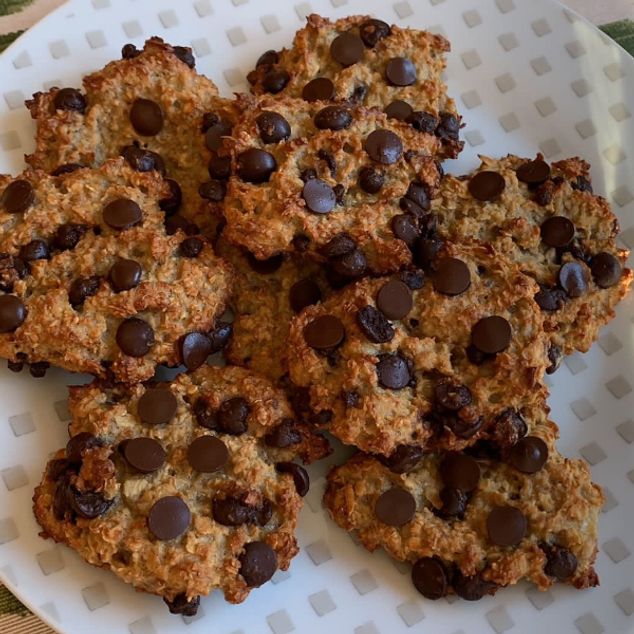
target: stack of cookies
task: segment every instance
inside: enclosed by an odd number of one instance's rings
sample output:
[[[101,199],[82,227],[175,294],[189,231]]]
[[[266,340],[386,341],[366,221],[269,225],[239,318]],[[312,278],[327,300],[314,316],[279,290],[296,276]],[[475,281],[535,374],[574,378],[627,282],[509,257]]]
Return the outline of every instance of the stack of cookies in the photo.
[[[412,584],[429,600],[453,594],[472,601],[526,578],[544,590],[558,580],[582,589],[596,585],[597,516],[603,500],[584,463],[561,456],[556,449],[557,427],[549,418],[544,374],[555,372],[564,355],[588,349],[631,283],[625,252],[616,247],[619,226],[606,201],[592,192],[588,163],[577,157],[548,165],[541,156],[486,158],[474,173],[458,177],[444,174],[442,161],[460,154],[462,120],[441,79],[449,44],[442,36],[393,26],[363,15],[333,21],[312,15],[289,49],[264,52],[248,77],[253,94],[223,99],[212,82],[196,72],[191,50],[151,38],[142,49],[124,45],[121,59],[84,78],[82,90],[64,88],[36,94],[27,104],[37,125],[36,148],[19,178],[0,177],[0,353],[16,371],[28,366],[32,375],[43,376],[49,364],[96,377],[91,385],[70,388],[70,441],[53,456],[34,495],[34,511],[45,535],[72,547],[89,563],[107,568],[138,589],[162,596],[173,613],[194,615],[201,595],[218,588],[235,604],[287,566],[298,551],[293,529],[310,479],[298,460],[308,464],[330,453],[324,432],[359,451],[329,473],[324,502],[334,521],[372,550],[380,546],[398,560],[412,562]],[[154,379],[160,365],[184,369],[172,382]],[[208,365],[208,356],[223,349],[227,367]]]

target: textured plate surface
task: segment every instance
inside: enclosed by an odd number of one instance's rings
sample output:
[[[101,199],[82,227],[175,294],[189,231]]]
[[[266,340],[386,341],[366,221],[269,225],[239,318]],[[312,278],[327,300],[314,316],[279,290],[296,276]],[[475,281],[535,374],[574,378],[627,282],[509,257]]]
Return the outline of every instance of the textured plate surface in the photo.
[[[0,579],[55,629],[66,634],[263,633],[312,633],[399,634],[425,631],[454,634],[544,631],[589,634],[633,632],[634,626],[634,383],[633,296],[629,297],[589,353],[569,357],[552,379],[551,407],[561,430],[560,449],[569,456],[582,456],[591,464],[594,478],[605,487],[606,503],[601,516],[598,567],[602,587],[581,593],[559,586],[542,595],[524,584],[477,603],[424,601],[411,586],[407,567],[393,564],[382,551],[370,555],[326,518],[320,503],[327,463],[311,469],[312,485],[300,522],[299,539],[302,550],[287,573],[279,573],[241,606],[226,605],[218,594],[203,600],[196,619],[169,616],[161,599],[135,593],[112,575],[84,564],[70,551],[38,537],[30,500],[48,454],[66,442],[65,384],[82,379],[54,370],[42,381],[0,369]],[[634,248],[634,60],[593,27],[548,0],[195,0],[75,0],[45,19],[0,56],[0,171],[19,173],[24,153],[31,151],[33,128],[22,101],[33,92],[54,86],[78,85],[82,75],[117,57],[123,43],[157,34],[172,43],[192,45],[198,57],[198,69],[211,77],[225,94],[246,89],[244,77],[262,51],[286,45],[311,11],[334,17],[369,12],[390,22],[444,32],[454,44],[446,77],[467,123],[465,153],[449,169],[456,172],[476,166],[478,153],[532,155],[540,149],[550,160],[578,154],[591,161],[595,190],[608,198],[621,220],[623,242]]]

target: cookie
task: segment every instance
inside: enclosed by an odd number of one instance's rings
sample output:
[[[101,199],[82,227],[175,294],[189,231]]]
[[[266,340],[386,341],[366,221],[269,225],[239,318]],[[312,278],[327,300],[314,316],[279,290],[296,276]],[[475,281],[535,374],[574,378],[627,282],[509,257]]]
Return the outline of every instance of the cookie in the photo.
[[[301,498],[308,490],[309,480],[304,468],[292,461],[295,456],[322,457],[325,441],[295,424],[283,393],[267,381],[240,368],[205,366],[190,374],[180,374],[172,383],[106,387],[96,384],[70,388],[70,441],[49,463],[41,483],[34,492],[34,513],[46,536],[69,546],[89,563],[107,568],[137,589],[162,596],[172,612],[194,615],[200,596],[219,588],[231,603],[243,602],[251,589],[267,582],[277,569],[285,570],[298,550],[294,534]]]
[[[254,93],[300,98],[307,102],[322,101],[348,102],[377,108],[423,132],[435,134],[441,142],[440,155],[446,158],[456,158],[464,144],[459,138],[461,118],[452,99],[448,97],[442,74],[446,64],[445,54],[450,50],[450,43],[442,36],[424,31],[403,28],[366,16],[350,16],[333,22],[314,14],[307,17],[307,25],[297,32],[292,47],[278,52],[269,50],[261,56],[254,70],[248,76]]]
[[[533,298],[538,288],[534,281],[520,272],[517,266],[485,245],[447,245],[437,255],[429,272],[405,271],[392,277],[366,278],[338,292],[319,305],[308,307],[292,321],[288,350],[291,381],[305,392],[305,401],[310,405],[313,419],[346,444],[354,445],[366,452],[389,456],[404,444],[428,450],[460,449],[482,439],[494,439],[501,445],[510,445],[532,424],[525,414],[526,408],[544,400],[546,392],[542,379],[548,362],[542,316]]]
[[[48,364],[126,382],[139,382],[152,377],[158,364],[174,366],[184,363],[190,370],[203,363],[208,354],[224,345],[230,329],[218,322],[229,297],[232,275],[229,266],[213,254],[211,246],[201,237],[186,237],[180,230],[170,237],[166,234],[159,202],[170,190],[158,172],[138,173],[121,158],[108,161],[98,168],[86,168],[55,177],[34,169],[14,178],[0,175],[0,356],[8,359],[12,369],[20,369],[25,362],[31,364],[31,373],[41,375]]]
[[[585,352],[596,338],[599,328],[614,316],[614,308],[627,291],[633,275],[624,265],[629,252],[618,247],[616,241],[620,227],[606,200],[592,192],[588,163],[577,157],[549,164],[539,155],[533,160],[510,156],[498,160],[484,157],[478,170],[465,177],[445,176],[432,206],[438,235],[457,241],[474,238],[492,245],[496,250],[517,262],[521,269],[541,285],[535,299],[543,311],[545,328],[551,339],[552,371],[556,368],[561,356],[578,350]]]
[[[410,229],[402,223],[405,210],[424,217],[440,177],[440,169],[434,158],[439,142],[435,136],[418,132],[409,126],[375,110],[349,105],[326,105],[321,102],[308,103],[290,98],[266,98],[245,112],[224,144],[232,159],[232,172],[223,210],[227,223],[222,234],[230,241],[246,248],[258,259],[266,259],[281,253],[301,253],[317,261],[327,262],[340,277],[355,278],[366,272],[383,273],[397,270],[411,261],[412,255],[408,245]]]
[[[580,589],[596,586],[599,582],[593,566],[597,551],[598,516],[603,502],[602,490],[591,482],[589,470],[584,461],[566,459],[554,448],[555,428],[541,413],[542,423],[510,449],[502,460],[459,452],[420,455],[408,464],[392,465],[392,470],[375,458],[359,454],[329,474],[324,502],[335,522],[347,531],[356,531],[361,542],[370,552],[381,546],[395,559],[412,563],[412,584],[428,599],[438,599],[451,593],[472,602],[525,578],[544,591],[556,582],[562,582]]]
[[[276,383],[288,373],[288,340],[291,319],[305,307],[325,299],[331,290],[322,267],[315,263],[299,256],[275,256],[269,260],[259,261],[251,255],[221,239],[216,245],[216,252],[226,261],[231,264],[236,274],[231,301],[231,305],[234,316],[231,339],[225,350],[225,357],[230,363],[245,367],[266,377]]]
[[[195,226],[212,235],[219,217],[219,207],[225,191],[228,163],[218,152],[223,136],[229,134],[239,108],[238,102],[220,98],[214,83],[194,70],[195,61],[190,48],[166,45],[160,38],[152,37],[140,51],[130,44],[123,47],[121,60],[111,62],[101,70],[83,77],[83,91],[72,88],[53,88],[47,92],[36,93],[26,104],[37,124],[35,152],[25,158],[31,166],[49,172],[57,173],[81,166],[98,166],[109,158],[122,155],[138,171],[157,170],[169,178],[170,190],[160,205],[167,216],[176,216],[169,220],[169,227],[182,227],[196,233]]]

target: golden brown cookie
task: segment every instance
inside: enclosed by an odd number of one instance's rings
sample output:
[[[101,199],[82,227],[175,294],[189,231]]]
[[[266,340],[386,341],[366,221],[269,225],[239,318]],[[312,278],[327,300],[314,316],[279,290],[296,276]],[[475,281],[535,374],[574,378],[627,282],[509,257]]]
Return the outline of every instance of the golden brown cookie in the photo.
[[[72,88],[54,88],[45,93],[37,93],[26,103],[37,125],[35,152],[25,158],[31,166],[49,172],[67,171],[77,166],[98,166],[109,158],[123,155],[134,169],[141,171],[157,170],[169,178],[170,190],[160,205],[167,216],[177,215],[169,221],[169,226],[185,228],[193,223],[206,233],[212,236],[219,217],[219,205],[224,195],[228,163],[218,153],[222,136],[229,134],[240,107],[238,102],[220,98],[215,84],[194,70],[194,58],[190,48],[166,45],[160,38],[152,37],[140,51],[130,44],[124,46],[121,60],[111,62],[101,70],[83,77],[83,92]]]
[[[347,531],[356,531],[362,544],[370,551],[382,546],[394,559],[412,562],[412,582],[419,592],[429,599],[438,599],[450,593],[472,601],[526,578],[543,591],[559,580],[580,589],[599,585],[593,566],[597,551],[598,515],[603,502],[602,490],[591,482],[589,470],[583,461],[566,459],[555,450],[556,427],[542,410],[533,431],[504,453],[501,460],[481,453],[426,454],[391,464],[391,469],[373,457],[359,454],[329,474],[324,502],[335,522]]]
[[[193,615],[201,595],[220,588],[229,602],[240,603],[252,589],[269,580],[277,568],[285,570],[298,550],[294,534],[298,512],[310,482],[304,468],[291,461],[295,456],[321,457],[327,447],[321,437],[309,434],[290,419],[291,413],[283,393],[267,381],[240,368],[204,366],[191,374],[182,374],[170,383],[161,384],[70,387],[70,441],[48,464],[41,484],[35,490],[34,511],[44,535],[69,546],[89,563],[109,569],[135,588],[164,597],[171,611]]]
[[[441,36],[424,31],[403,28],[366,16],[349,16],[333,22],[314,14],[307,17],[307,25],[296,33],[292,47],[278,52],[268,51],[262,55],[248,78],[256,94],[272,94],[303,99],[308,102],[319,101],[349,102],[384,110],[393,118],[405,121],[415,129],[434,134],[441,140],[440,156],[454,159],[464,146],[459,137],[461,118],[452,99],[448,97],[442,73],[446,65],[445,55],[450,49],[450,43]]]
[[[588,163],[576,157],[548,165],[539,154],[535,160],[509,156],[500,160],[483,157],[481,166],[472,174],[463,177],[445,176],[431,209],[437,221],[437,235],[457,241],[474,238],[488,244],[517,263],[524,272],[534,278],[541,286],[536,298],[544,314],[544,326],[551,339],[551,371],[555,369],[562,356],[578,350],[586,352],[596,338],[599,328],[613,317],[615,306],[627,291],[632,279],[632,272],[624,266],[629,252],[617,247],[618,222],[605,199],[592,193]]]
[[[446,245],[433,262],[433,272],[405,271],[390,278],[364,279],[334,294],[318,306],[310,306],[292,321],[289,347],[290,378],[295,385],[304,390],[314,420],[344,442],[368,452],[389,456],[402,445],[413,445],[427,450],[460,449],[488,437],[507,447],[532,423],[525,415],[526,408],[544,400],[546,392],[542,379],[547,362],[542,315],[533,299],[538,287],[534,281],[520,272],[516,265],[484,245]]]
[[[376,110],[343,104],[327,105],[321,102],[308,103],[290,98],[265,98],[244,113],[224,145],[232,158],[232,172],[223,210],[227,223],[223,235],[231,242],[244,247],[261,260],[286,252],[298,252],[329,265],[340,277],[355,278],[367,272],[382,273],[394,271],[409,263],[412,258],[403,224],[404,210],[424,217],[440,177],[440,169],[434,158],[439,142],[435,136],[418,132],[409,126]]]
[[[49,363],[76,372],[86,372],[102,377],[111,375],[118,381],[135,382],[152,378],[157,364],[185,365],[191,369],[204,362],[206,356],[226,342],[229,328],[216,323],[228,301],[232,276],[229,266],[215,256],[211,247],[202,237],[186,237],[180,230],[170,237],[165,230],[159,202],[169,190],[158,172],[138,173],[121,158],[108,161],[96,169],[85,168],[56,177],[32,169],[15,178],[0,175],[0,356],[9,359],[11,369],[20,369],[24,362],[30,363],[33,375],[42,375]]]

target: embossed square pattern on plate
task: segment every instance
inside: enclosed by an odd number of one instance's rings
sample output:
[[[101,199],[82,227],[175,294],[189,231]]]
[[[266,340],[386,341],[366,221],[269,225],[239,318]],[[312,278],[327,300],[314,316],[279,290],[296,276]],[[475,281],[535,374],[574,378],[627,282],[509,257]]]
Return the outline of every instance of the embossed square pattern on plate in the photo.
[[[169,615],[161,599],[134,592],[111,574],[85,565],[72,551],[40,538],[31,510],[31,493],[49,453],[66,442],[65,385],[83,380],[55,369],[39,380],[0,369],[0,579],[45,620],[63,634],[157,634],[323,632],[401,634],[407,632],[486,634],[498,632],[621,633],[634,631],[634,434],[631,423],[634,406],[634,299],[631,293],[588,354],[574,356],[552,378],[550,404],[561,431],[560,450],[569,456],[582,457],[592,465],[594,479],[607,490],[601,521],[597,567],[602,586],[583,592],[556,586],[544,595],[523,584],[474,604],[462,601],[426,601],[412,588],[407,566],[395,564],[382,552],[369,554],[327,518],[319,501],[327,469],[341,454],[311,468],[313,486],[300,519],[298,537],[302,550],[287,573],[251,594],[242,606],[230,606],[218,595],[202,599],[200,616],[190,619]],[[119,56],[121,46],[131,38],[136,45],[155,33],[172,43],[193,46],[199,53],[197,68],[211,77],[225,94],[246,89],[245,76],[261,52],[287,45],[310,11],[333,17],[369,12],[387,21],[413,27],[443,29],[453,44],[446,74],[451,92],[465,116],[467,145],[460,159],[445,165],[456,174],[476,166],[478,153],[533,155],[541,148],[550,161],[577,154],[591,161],[594,187],[612,203],[622,225],[624,241],[634,244],[634,143],[634,60],[597,30],[550,0],[411,0],[402,3],[390,0],[216,0],[148,0],[96,2],[72,0],[29,31],[0,57],[0,171],[16,174],[21,170],[23,155],[33,148],[33,127],[26,110],[15,101],[54,84],[78,85],[82,75]]]

